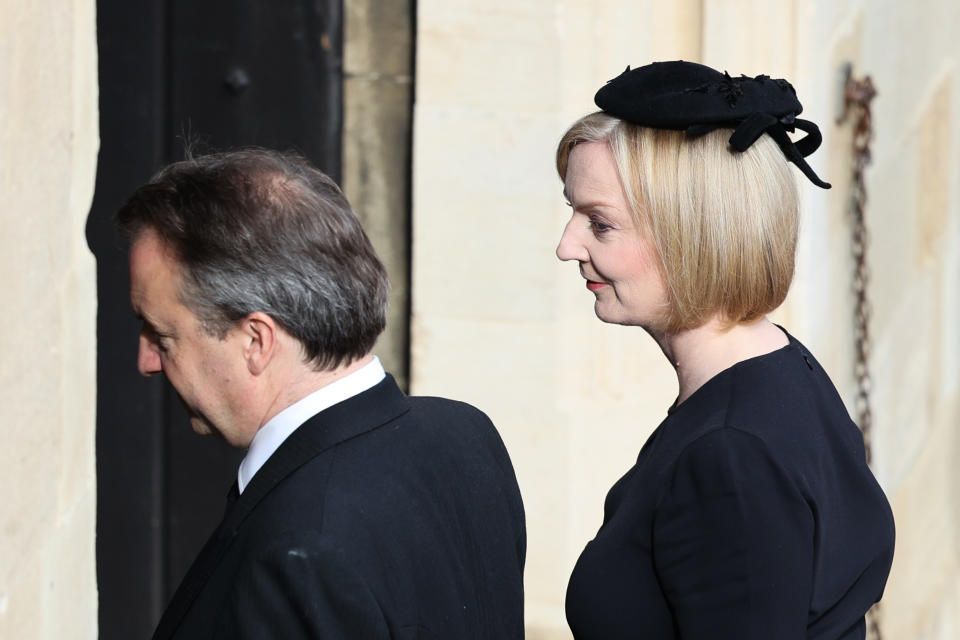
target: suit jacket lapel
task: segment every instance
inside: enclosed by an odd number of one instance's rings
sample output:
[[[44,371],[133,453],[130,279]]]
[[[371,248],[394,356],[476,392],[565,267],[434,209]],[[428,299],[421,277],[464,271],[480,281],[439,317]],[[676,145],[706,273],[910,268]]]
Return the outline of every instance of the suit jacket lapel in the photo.
[[[372,388],[322,411],[297,428],[263,465],[236,501],[228,507],[224,518],[193,563],[171,600],[153,636],[153,640],[165,640],[173,636],[177,628],[225,554],[243,522],[270,491],[297,469],[333,446],[373,430],[398,417],[410,409],[405,397],[390,374],[386,378]]]

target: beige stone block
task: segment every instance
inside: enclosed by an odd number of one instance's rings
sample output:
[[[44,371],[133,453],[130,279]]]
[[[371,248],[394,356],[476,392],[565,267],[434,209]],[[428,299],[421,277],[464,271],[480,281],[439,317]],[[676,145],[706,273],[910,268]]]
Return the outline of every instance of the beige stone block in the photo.
[[[957,365],[958,346],[954,320],[957,308],[958,241],[956,197],[949,195],[957,190],[956,154],[946,155],[946,148],[955,149],[956,130],[942,121],[957,108],[950,101],[951,76],[937,75],[932,68],[929,83],[933,89],[921,100],[911,137],[902,138],[901,153],[890,156],[878,170],[879,177],[871,183],[871,213],[875,215],[872,251],[882,258],[873,262],[875,268],[872,292],[875,303],[874,330],[877,343],[876,376],[879,447],[890,454],[882,456],[880,469],[894,485],[915,466],[915,452],[925,443],[931,418],[945,399],[955,393],[958,378]]]
[[[957,405],[956,398],[951,409],[940,415],[908,475],[891,498],[897,525],[897,546],[894,564],[884,599],[884,624],[889,637],[940,637],[930,632],[930,627],[945,624],[939,619],[945,596],[953,589],[957,579],[958,563],[958,516],[960,512],[957,491],[960,480],[954,462],[960,454],[960,442],[956,428]],[[923,635],[917,632],[927,628]]]
[[[94,540],[89,533],[96,529],[95,508],[95,492],[92,479],[83,489],[81,499],[73,505],[69,513],[64,513],[53,532],[49,544],[42,557],[36,559],[37,565],[44,568],[42,573],[47,579],[43,601],[43,610],[57,612],[44,620],[44,637],[55,638],[95,638],[97,634],[97,587],[94,573],[84,564],[76,561],[78,553],[92,557],[95,552]],[[26,619],[23,627],[29,636],[32,622]]]
[[[919,453],[926,444],[933,424],[928,391],[937,378],[931,368],[939,345],[927,338],[933,333],[935,319],[928,311],[931,303],[932,281],[917,282],[912,289],[901,293],[901,306],[889,326],[875,329],[872,368],[874,375],[874,409],[878,454],[876,464],[881,477],[889,487],[896,488],[916,466]]]
[[[3,298],[16,317],[0,335],[0,422],[4,427],[5,446],[0,451],[0,484],[7,488],[0,512],[0,543],[8,553],[0,554],[0,638],[96,638],[94,434],[96,289],[93,259],[86,247],[84,230],[94,185],[97,145],[97,109],[95,21],[92,2],[42,3],[27,5],[4,4],[0,9],[0,225],[0,267],[6,275],[2,285]]]
[[[764,74],[774,77],[792,78],[795,67],[794,55],[796,44],[794,28],[797,21],[795,1],[769,2],[765,0],[714,0],[703,3],[703,16],[702,55],[704,63],[722,71],[727,70],[732,75],[745,74],[749,76]]]
[[[561,34],[570,48],[565,52],[581,60],[593,63],[594,82],[605,79],[606,74],[619,74],[628,63],[635,68],[654,61],[683,59],[697,61],[701,56],[701,35],[703,12],[703,2],[689,0],[667,3],[651,0],[581,0],[577,2],[558,3]],[[583,43],[589,43],[589,50],[585,47]]]
[[[914,276],[919,272],[913,252],[918,243],[913,208],[916,201],[913,182],[903,178],[912,174],[911,163],[905,156],[871,168],[868,188],[872,204],[868,209],[870,234],[872,297],[874,301],[874,318],[877,327],[884,327],[890,322],[902,300],[915,286]]]
[[[949,397],[960,391],[960,333],[956,329],[956,319],[960,317],[960,203],[955,199],[952,205],[948,227],[943,231],[946,239],[943,259],[939,266],[941,278],[939,294],[942,300],[939,345],[942,356],[942,368],[938,375],[940,390],[943,397]],[[960,185],[955,185],[954,189],[960,188]]]
[[[932,95],[928,100],[918,126],[916,148],[917,156],[915,169],[918,183],[915,191],[917,198],[915,210],[917,227],[915,256],[922,263],[933,259],[941,252],[943,233],[948,226],[947,216],[950,210],[950,180],[955,180],[960,171],[955,152],[953,157],[949,154],[953,149],[953,115],[956,111],[951,100],[954,90],[953,76],[946,76],[936,87]]]
[[[506,123],[492,117],[470,117],[447,109],[420,107],[417,113],[417,149],[437,149],[431,156],[419,155],[414,181],[414,206],[413,307],[415,315],[434,314],[522,320],[538,320],[552,314],[552,282],[555,242],[548,231],[554,204],[561,188],[550,163],[553,128],[532,118],[514,118]],[[455,148],[442,142],[457,139]]]
[[[74,255],[76,265],[68,270],[58,291],[59,305],[56,316],[65,320],[59,326],[60,363],[58,396],[61,400],[58,407],[57,421],[59,428],[60,451],[57,519],[59,523],[70,517],[92,516],[93,512],[78,511],[78,505],[94,500],[95,492],[95,460],[91,454],[94,448],[95,434],[93,430],[81,427],[77,422],[94,424],[96,412],[96,396],[89,388],[96,379],[96,299],[92,293],[96,291],[95,271],[88,266],[89,257],[84,247],[81,255]]]
[[[574,2],[544,3],[546,7],[555,6],[559,46],[552,54],[555,60],[553,75],[539,80],[541,87],[554,82],[559,83],[559,101],[551,108],[559,114],[557,137],[576,118],[596,110],[593,100],[594,94],[603,83],[621,73],[627,65],[638,67],[653,61],[678,59],[701,60],[701,3],[697,0],[683,0],[667,3],[654,0],[579,0]]]
[[[554,164],[555,146],[562,132],[553,121],[534,114],[526,115],[507,114],[466,108],[422,105],[417,107],[415,115],[416,140],[414,145],[415,163],[414,187],[415,207],[431,215],[456,216],[450,205],[481,208],[485,203],[472,200],[478,197],[538,197],[561,198],[562,186],[556,174]],[[413,220],[416,226],[425,214],[420,212]],[[487,216],[501,215],[495,210],[485,212]],[[549,213],[530,212],[535,215],[545,216]],[[501,230],[490,228],[491,235]],[[416,232],[425,231],[415,227]]]
[[[566,120],[594,109],[592,102],[593,93],[606,80],[620,73],[627,64],[638,66],[657,59],[699,58],[700,3],[692,0],[671,3],[619,0],[563,2],[532,0],[527,2],[445,3],[418,4],[418,102],[422,104],[449,103],[500,112],[536,112],[539,116],[577,104]]]
[[[911,10],[906,6],[890,4],[882,11],[870,11],[866,20],[862,51],[863,68],[871,74],[880,94],[875,101],[874,116],[878,133],[874,141],[875,163],[882,164],[893,156],[905,153],[905,147],[915,142],[917,134],[913,127],[923,113],[929,98],[945,73],[957,66],[956,36],[951,27],[960,21],[960,4],[946,2],[926,2],[922,11]]]
[[[408,79],[386,78],[375,79],[358,77],[344,80],[344,101],[347,106],[344,118],[343,184],[347,196],[382,258],[388,262],[395,262],[405,253],[406,239],[403,229],[406,225],[406,199],[409,192],[408,181],[409,162],[407,158],[410,132],[410,102],[412,90]]]
[[[553,355],[553,337],[550,327],[540,323],[523,323],[506,320],[494,321],[481,318],[433,315],[413,316],[413,361],[415,365],[411,372],[411,392],[420,395],[438,395],[456,398],[476,405],[488,413],[495,422],[504,424],[503,431],[517,438],[527,437],[529,422],[516,422],[512,417],[545,424],[557,416],[552,403],[543,402],[552,396],[556,371]],[[539,437],[535,431],[530,431],[530,439]]]
[[[344,4],[344,64],[343,103],[344,109],[342,161],[344,190],[364,226],[390,277],[391,286],[386,329],[377,342],[375,351],[402,387],[406,386],[409,332],[409,199],[411,111],[413,92],[411,70],[413,59],[413,7],[411,2],[377,2],[369,0],[350,0]]]
[[[896,558],[885,598],[883,622],[886,637],[907,637],[921,640],[957,637],[960,620],[958,603],[960,482],[956,472],[958,411],[956,318],[958,311],[958,185],[955,82],[955,45],[946,46],[944,30],[936,27],[949,21],[940,2],[926,17],[894,11],[873,20],[863,47],[880,93],[874,105],[875,151],[870,183],[874,265],[875,407],[878,476],[892,494],[898,529]]]
[[[483,239],[478,228],[490,224],[477,217],[468,218],[458,222],[448,220],[437,221],[432,226],[432,233],[446,233],[450,244],[436,244],[418,253],[414,265],[414,314],[448,313],[452,315],[493,320],[536,321],[552,315],[553,282],[550,278],[551,270],[547,265],[552,258],[553,246],[529,228],[513,220],[497,225],[501,228],[521,227],[515,232],[504,231],[502,237]],[[528,217],[525,207],[500,202],[500,209],[519,220]],[[430,296],[420,295],[427,288],[432,292]]]
[[[402,1],[380,2],[376,0],[347,0],[344,5],[344,71],[348,78],[363,75],[378,77],[410,76],[412,63],[411,46],[412,23],[414,19],[413,2],[409,0]]]
[[[396,376],[400,385],[405,387],[409,323],[409,157],[411,88],[409,78],[375,77],[362,75],[344,79],[343,188],[387,270],[391,283],[386,330],[379,338],[375,350],[388,370]]]
[[[572,633],[566,623],[564,606],[559,603],[543,603],[535,602],[531,603],[528,598],[525,609],[526,640],[572,640]]]
[[[24,570],[13,574],[9,574],[4,577],[3,590],[0,594],[0,630],[4,637],[36,637],[43,638],[50,637],[44,629],[47,618],[37,614],[45,611],[42,599],[46,592],[46,571]],[[41,558],[27,550],[21,551],[23,564],[31,561],[42,562]]]
[[[553,56],[557,36],[552,7],[537,1],[468,3],[458,2],[434,2],[418,3],[417,62],[417,100],[419,105],[448,104],[504,112],[541,112],[557,102],[557,96],[550,91],[550,85],[537,82],[538,78],[548,78],[557,73]]]

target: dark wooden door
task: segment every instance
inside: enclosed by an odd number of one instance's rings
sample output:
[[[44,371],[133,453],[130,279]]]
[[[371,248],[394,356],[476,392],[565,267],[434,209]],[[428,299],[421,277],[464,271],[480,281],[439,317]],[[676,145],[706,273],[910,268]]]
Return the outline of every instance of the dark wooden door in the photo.
[[[145,380],[136,373],[137,323],[129,309],[126,252],[113,229],[112,216],[126,197],[165,163],[181,158],[185,136],[201,150],[250,145],[299,149],[336,180],[340,178],[341,92],[341,2],[334,0],[153,0],[98,0],[101,145],[95,196],[87,227],[88,241],[98,264],[97,545],[100,638],[107,640],[149,637],[170,595],[223,512],[225,496],[243,453],[217,440],[193,435],[180,403],[162,376]]]

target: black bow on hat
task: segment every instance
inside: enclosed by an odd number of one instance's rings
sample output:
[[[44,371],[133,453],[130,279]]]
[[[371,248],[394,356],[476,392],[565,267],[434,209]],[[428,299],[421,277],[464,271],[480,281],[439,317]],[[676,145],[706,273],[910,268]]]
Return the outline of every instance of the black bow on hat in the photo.
[[[804,159],[820,146],[823,137],[815,123],[795,117],[803,111],[794,89],[786,80],[761,75],[751,78],[746,76],[734,77],[700,64],[682,61],[652,63],[632,70],[628,67],[621,75],[610,81],[596,93],[595,102],[601,110],[622,120],[649,127],[683,130],[691,137],[700,136],[718,128],[731,128],[735,130],[729,140],[730,146],[737,152],[745,151],[764,133],[768,133],[776,142],[788,160],[792,162],[817,186],[828,189],[832,186],[821,180]],[[787,135],[797,129],[804,131],[808,135],[794,143]]]

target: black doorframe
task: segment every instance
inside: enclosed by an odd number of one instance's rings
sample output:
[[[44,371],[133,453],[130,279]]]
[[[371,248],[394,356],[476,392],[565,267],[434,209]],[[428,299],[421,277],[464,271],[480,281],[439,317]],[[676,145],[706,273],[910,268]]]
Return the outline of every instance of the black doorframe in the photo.
[[[174,588],[222,514],[224,497],[242,454],[218,441],[193,435],[175,395],[161,378],[143,379],[136,372],[137,323],[129,309],[126,253],[113,228],[112,215],[127,196],[161,166],[182,156],[184,134],[211,150],[248,145],[298,149],[339,182],[340,176],[342,105],[342,3],[338,0],[223,0],[191,1],[97,0],[100,89],[100,151],[94,201],[87,225],[87,241],[97,260],[98,289],[97,458],[97,566],[100,639],[148,638]]]

